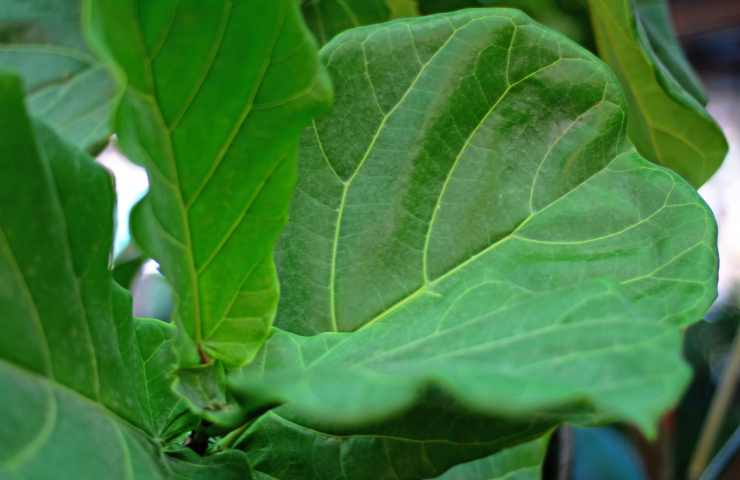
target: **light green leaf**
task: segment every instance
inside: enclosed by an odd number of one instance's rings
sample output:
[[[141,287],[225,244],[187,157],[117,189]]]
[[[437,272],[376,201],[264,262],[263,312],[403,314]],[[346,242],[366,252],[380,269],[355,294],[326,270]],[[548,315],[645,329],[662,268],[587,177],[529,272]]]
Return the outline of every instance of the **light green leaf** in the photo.
[[[384,22],[390,19],[416,15],[418,13],[415,0],[301,0],[301,9],[306,22],[316,37],[320,44],[324,44],[337,34],[350,28]]]
[[[181,366],[192,367],[218,359],[230,365],[241,365],[251,359],[268,334],[277,301],[277,281],[272,263],[273,243],[285,223],[296,174],[296,152],[299,133],[313,115],[327,104],[330,94],[328,81],[319,69],[315,47],[301,19],[296,0],[261,2],[205,2],[193,0],[160,2],[104,1],[88,2],[92,42],[115,63],[126,89],[115,122],[120,144],[127,156],[147,168],[152,189],[133,214],[133,232],[138,244],[160,264],[166,277],[172,282],[178,300],[175,318],[184,331],[178,338]]]
[[[256,360],[235,379],[235,390],[248,409],[255,409],[258,397],[286,404],[252,425],[249,436],[259,437],[268,422],[284,422],[284,434],[271,436],[273,444],[291,445],[293,435],[341,435],[357,442],[341,452],[347,477],[359,479],[369,463],[383,471],[404,462],[403,478],[438,475],[451,466],[533,438],[559,421],[623,420],[651,432],[656,418],[678,398],[689,376],[680,354],[680,326],[700,319],[715,297],[717,265],[714,218],[692,187],[675,174],[645,160],[625,144],[626,105],[616,79],[600,61],[567,39],[512,10],[477,9],[354,29],[339,36],[320,52],[335,85],[337,101],[330,115],[320,117],[302,138],[300,182],[278,256],[283,291],[276,331]],[[274,446],[262,463],[279,466],[288,447]],[[364,448],[378,449],[367,464],[359,452]]]
[[[25,110],[19,78],[5,75],[0,76],[0,102],[5,107],[0,118],[0,276],[0,309],[3,313],[3,334],[0,338],[0,404],[4,406],[0,431],[0,477],[10,479],[40,479],[55,478],[156,479],[171,478],[172,461],[181,466],[181,461],[162,457],[156,411],[143,403],[147,395],[142,350],[157,342],[139,342],[130,313],[130,296],[114,283],[107,264],[112,245],[114,192],[111,179],[93,159],[60,140],[51,130],[40,124],[32,125]],[[242,461],[244,476],[250,472]],[[162,399],[150,397],[164,407]],[[160,368],[166,362],[156,361]]]
[[[3,0],[0,16],[0,64],[4,70],[16,72],[23,77],[27,92],[30,112],[52,126],[69,141],[84,149],[94,148],[106,139],[111,130],[109,119],[115,93],[114,82],[103,66],[91,55],[84,43],[81,32],[80,0],[59,0],[51,2],[44,0]]]
[[[590,12],[600,56],[614,69],[627,93],[630,105],[629,128],[630,138],[644,156],[650,160],[675,170],[696,187],[701,186],[719,167],[727,152],[727,143],[720,129],[702,106],[704,99],[699,83],[682,54],[669,25],[665,1],[641,0],[634,3],[629,0],[589,0]]]
[[[491,456],[454,467],[440,476],[435,480],[540,480],[542,476],[542,469],[547,449],[549,434],[536,440],[507,449]]]

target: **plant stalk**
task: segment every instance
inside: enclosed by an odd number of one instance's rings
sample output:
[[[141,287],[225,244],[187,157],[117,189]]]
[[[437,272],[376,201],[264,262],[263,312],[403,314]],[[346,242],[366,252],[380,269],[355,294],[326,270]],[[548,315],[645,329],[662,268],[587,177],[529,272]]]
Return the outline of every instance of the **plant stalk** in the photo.
[[[740,374],[740,328],[736,333],[729,360],[720,384],[713,398],[700,438],[689,467],[688,478],[692,480],[699,480],[704,469],[710,457],[725,416],[732,400]]]

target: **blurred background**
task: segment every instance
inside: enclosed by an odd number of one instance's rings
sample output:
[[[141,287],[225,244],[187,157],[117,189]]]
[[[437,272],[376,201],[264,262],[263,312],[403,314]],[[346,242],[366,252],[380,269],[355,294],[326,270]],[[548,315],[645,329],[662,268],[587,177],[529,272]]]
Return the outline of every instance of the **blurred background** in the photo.
[[[685,355],[694,368],[694,378],[680,404],[663,419],[658,438],[650,443],[629,427],[578,428],[570,427],[560,430],[552,443],[546,464],[545,478],[584,480],[678,479],[689,478],[689,468],[699,443],[708,467],[701,480],[740,480],[740,397],[735,387],[740,371],[731,371],[733,344],[740,318],[740,0],[672,0],[670,4],[675,27],[685,51],[704,83],[709,97],[708,109],[721,126],[730,144],[729,154],[721,169],[699,191],[715,213],[719,226],[720,269],[718,298],[707,318],[686,330]],[[129,237],[128,219],[131,208],[147,191],[147,176],[143,169],[130,163],[118,153],[113,144],[100,154],[99,161],[113,171],[116,178],[119,202],[115,248],[116,276],[122,284],[133,286],[135,315],[168,319],[172,298],[155,262],[140,258]],[[714,407],[714,426],[706,428],[708,412],[719,396],[725,400],[723,408]],[[736,367],[740,370],[740,341],[737,341]],[[717,395],[723,382],[723,395]]]

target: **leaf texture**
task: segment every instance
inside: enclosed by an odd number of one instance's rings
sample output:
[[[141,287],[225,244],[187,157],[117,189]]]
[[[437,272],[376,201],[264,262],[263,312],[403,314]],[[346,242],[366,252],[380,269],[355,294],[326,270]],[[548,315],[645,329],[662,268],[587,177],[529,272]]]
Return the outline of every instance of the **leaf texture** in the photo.
[[[301,140],[301,174],[289,224],[281,240],[278,265],[283,289],[276,330],[257,359],[234,379],[234,390],[247,409],[255,409],[261,398],[286,404],[252,424],[246,441],[269,436],[273,447],[255,454],[257,471],[279,470],[295,442],[342,437],[327,450],[334,461],[330,477],[363,479],[368,465],[403,479],[438,476],[448,468],[534,438],[561,421],[624,420],[651,432],[656,418],[678,398],[689,376],[680,354],[680,328],[702,317],[715,296],[717,263],[714,217],[692,188],[677,175],[642,159],[626,141],[626,104],[616,79],[598,59],[562,36],[509,9],[476,9],[356,29],[343,33],[321,50],[321,57],[333,79],[337,101],[331,113],[317,119]]]
[[[157,410],[146,404],[143,345],[156,346],[157,340],[142,342],[130,311],[130,296],[115,284],[107,267],[112,244],[114,192],[111,179],[93,159],[60,140],[53,131],[41,124],[32,124],[24,107],[22,86],[17,76],[1,75],[0,80],[0,101],[4,107],[0,120],[0,236],[0,308],[4,315],[4,333],[0,338],[0,402],[3,406],[3,420],[0,429],[0,479],[86,478],[147,479],[173,478],[171,461],[184,468],[182,460],[168,459],[159,451],[163,446]],[[241,454],[233,454],[242,459],[242,471],[246,477],[250,471]]]
[[[69,141],[83,149],[94,148],[106,139],[111,132],[109,119],[116,91],[114,81],[105,69],[87,49],[82,36],[80,8],[82,2],[78,0],[61,0],[52,2],[41,0],[4,0],[0,16],[0,63],[5,71],[12,71],[22,76],[27,92],[30,112],[54,128]]]
[[[177,294],[176,319],[183,329],[178,348],[182,365],[189,368],[213,359],[237,366],[249,361],[267,336],[277,303],[278,287],[272,259],[273,244],[285,221],[296,174],[297,135],[315,113],[326,105],[330,97],[329,83],[318,67],[315,48],[301,19],[295,0],[264,2],[136,1],[88,2],[92,42],[115,63],[126,89],[115,120],[122,150],[133,160],[146,166],[150,179],[150,192],[133,213],[133,235],[150,256],[158,261]]]
[[[680,50],[669,22],[667,7],[664,1],[650,0],[630,1],[589,0],[589,7],[600,56],[614,69],[627,93],[630,105],[629,136],[641,153],[650,160],[675,170],[696,187],[700,186],[718,169],[727,153],[727,143],[720,129],[702,106],[705,100],[700,84]]]

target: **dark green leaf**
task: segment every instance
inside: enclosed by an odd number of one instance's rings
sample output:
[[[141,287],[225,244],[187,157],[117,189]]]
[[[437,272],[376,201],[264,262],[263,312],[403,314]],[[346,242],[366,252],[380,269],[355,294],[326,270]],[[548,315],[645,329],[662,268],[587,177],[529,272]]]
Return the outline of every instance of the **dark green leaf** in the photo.
[[[629,128],[630,138],[641,153],[650,160],[673,169],[698,188],[719,168],[727,152],[727,143],[721,131],[702,106],[704,98],[699,83],[682,54],[670,27],[664,0],[641,0],[634,3],[629,0],[589,0],[590,12],[600,56],[614,69],[627,93],[630,105]]]
[[[143,364],[143,380],[145,387],[142,402],[146,413],[149,417],[149,423],[153,428],[157,438],[165,442],[174,438],[185,431],[192,430],[197,423],[197,419],[190,414],[183,400],[179,399],[172,390],[173,376],[177,361],[174,345],[175,329],[173,325],[159,320],[142,318],[136,320],[136,333]]]
[[[542,476],[542,468],[546,453],[549,436],[544,436],[539,439],[502,451],[494,455],[478,460],[457,466],[440,476],[435,480],[540,480]]]
[[[672,24],[668,5],[666,0],[635,0],[634,5],[635,15],[647,36],[648,43],[652,49],[651,53],[659,60],[656,64],[660,68],[665,68],[681,86],[702,104],[705,105],[707,101],[705,92],[700,80],[692,68],[685,56],[677,37]]]
[[[161,436],[166,400],[147,387],[152,373],[141,354],[154,353],[153,362],[166,373],[158,348],[150,349],[161,341],[135,329],[128,294],[114,283],[107,264],[112,242],[114,193],[111,179],[93,159],[60,140],[52,131],[40,124],[32,125],[26,113],[19,78],[5,75],[0,76],[0,102],[4,107],[0,121],[0,307],[4,320],[0,346],[0,405],[4,406],[0,431],[0,477],[24,479],[72,478],[147,479],[171,478],[171,461],[161,456]],[[226,468],[214,467],[214,476]]]
[[[301,4],[302,12],[307,24],[316,37],[320,44],[324,44],[337,34],[352,27],[374,24],[379,23],[395,18],[410,16],[417,14],[415,0],[302,0]]]
[[[3,0],[0,16],[0,64],[4,70],[15,71],[23,77],[27,92],[30,111],[53,127],[68,140],[84,149],[96,146],[110,134],[111,129],[109,119],[115,92],[114,82],[107,72],[89,52],[84,43],[81,32],[80,0]]]
[[[163,272],[172,283],[178,300],[175,317],[185,332],[179,345],[181,365],[189,368],[214,359],[239,366],[251,359],[268,334],[277,301],[277,281],[272,260],[273,244],[286,219],[295,179],[297,142],[300,131],[320,108],[327,104],[330,94],[328,81],[319,69],[315,47],[301,19],[296,0],[261,2],[204,2],[197,0],[150,2],[110,0],[90,2],[91,41],[117,65],[127,86],[115,121],[121,147],[128,157],[148,168],[151,190],[134,212],[132,229],[139,245],[162,266]]]
[[[570,5],[564,5],[563,0],[477,0],[483,6],[515,8],[520,9],[537,21],[566,35],[583,46],[589,49],[593,47],[593,38],[590,26],[590,22],[586,8],[580,8]]]
[[[680,396],[689,374],[681,358],[679,327],[701,318],[715,296],[717,266],[714,217],[692,188],[677,175],[643,159],[625,143],[626,105],[614,76],[598,59],[562,36],[511,10],[476,9],[351,30],[328,44],[320,54],[334,81],[338,101],[330,115],[319,118],[303,137],[298,191],[278,256],[283,291],[277,329],[256,361],[236,381],[235,389],[250,410],[263,398],[287,403],[251,426],[249,439],[269,434],[273,448],[259,452],[260,463],[280,469],[297,436],[310,444],[312,436],[347,436],[340,464],[350,478],[363,478],[370,465],[382,471],[402,470],[400,478],[438,475],[450,466],[532,438],[558,422],[615,419],[631,422],[650,432],[657,417]]]
[[[131,289],[133,281],[143,265],[147,260],[130,242],[122,253],[114,259],[113,275],[118,284],[128,289]]]

